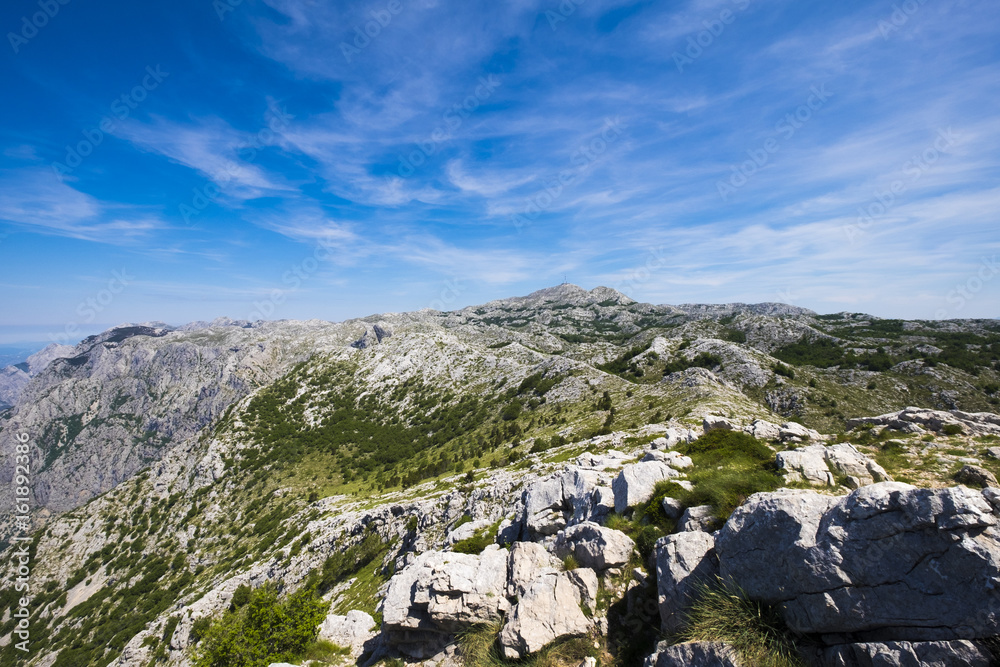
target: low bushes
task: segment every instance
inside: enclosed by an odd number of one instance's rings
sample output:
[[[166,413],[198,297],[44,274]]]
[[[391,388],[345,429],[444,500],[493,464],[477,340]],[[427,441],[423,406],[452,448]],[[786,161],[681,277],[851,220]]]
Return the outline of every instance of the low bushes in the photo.
[[[315,587],[308,586],[280,601],[276,590],[270,586],[265,586],[250,593],[248,602],[236,611],[228,611],[220,618],[210,624],[196,650],[195,667],[265,667],[271,663],[296,661],[308,652],[316,637],[317,627],[325,617],[330,604],[318,596]]]

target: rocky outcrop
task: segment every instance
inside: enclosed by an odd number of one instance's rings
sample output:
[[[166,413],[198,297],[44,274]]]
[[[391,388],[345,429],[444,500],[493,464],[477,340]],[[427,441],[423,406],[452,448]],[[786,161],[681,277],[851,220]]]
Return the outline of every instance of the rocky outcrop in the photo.
[[[510,609],[506,595],[509,552],[493,545],[479,555],[432,551],[421,554],[409,565],[390,580],[383,607],[383,636],[400,652],[415,658],[429,658],[450,642],[455,634],[474,625],[495,622]]]
[[[661,538],[656,543],[654,553],[656,565],[658,601],[662,632],[667,635],[675,635],[683,628],[684,614],[698,585],[712,585],[718,573],[718,561],[715,552],[715,537],[705,532],[695,531],[676,534]]]
[[[735,430],[739,430],[736,424],[725,417],[714,415],[706,415],[703,419],[702,424],[704,432],[707,433],[714,430],[727,430],[731,431]]]
[[[375,641],[379,630],[373,617],[363,611],[353,610],[344,615],[329,614],[320,627],[317,639],[329,641],[339,646],[350,650],[350,656],[355,660],[367,650],[373,650]]]
[[[873,483],[892,480],[887,472],[873,460],[848,443],[841,443],[829,446],[813,445],[793,450],[778,452],[776,458],[777,467],[783,471],[787,482],[803,481],[812,484],[831,486],[836,484],[835,475],[846,477],[847,487],[854,488]]]
[[[615,511],[622,514],[629,508],[647,501],[652,497],[656,484],[663,481],[679,477],[680,473],[673,468],[660,461],[647,461],[625,466],[615,479],[613,484]]]
[[[1000,535],[994,510],[982,493],[961,487],[945,489],[920,489],[891,481],[864,487],[838,499],[803,490],[757,494],[736,511],[715,539],[722,577],[737,584],[752,598],[779,605],[791,630],[802,633],[871,635],[872,639],[913,640],[975,639],[995,635],[1000,629]]]
[[[593,627],[590,617],[595,607],[598,588],[598,578],[592,569],[580,568],[571,571],[545,574],[534,581],[517,603],[500,634],[500,643],[505,657],[509,659],[519,659],[537,651],[557,638],[584,635]]]
[[[350,346],[357,349],[366,349],[374,345],[378,345],[386,338],[391,337],[392,333],[388,329],[384,328],[378,324],[374,324],[370,326],[367,326],[363,334],[355,341]]]
[[[516,599],[523,597],[530,585],[540,576],[557,573],[562,570],[562,564],[540,544],[532,542],[515,542],[510,549],[509,582],[507,592],[509,598]]]
[[[948,425],[959,428],[964,433],[974,435],[1000,435],[1000,416],[992,413],[970,413],[959,410],[942,411],[913,407],[908,407],[901,411],[885,414],[874,417],[855,418],[847,420],[847,428],[851,430],[869,425],[908,432],[920,432],[929,431],[940,432]],[[916,426],[920,430],[914,431],[911,426]]]
[[[748,434],[760,440],[778,440],[781,436],[781,427],[765,420],[757,419],[743,429]]]
[[[875,643],[863,643],[840,645],[820,651],[813,661],[814,667],[989,667],[994,664],[988,650],[975,642],[959,640],[948,642],[916,642],[894,641]]]
[[[660,451],[662,450],[653,449],[645,453],[640,462],[655,461],[660,461],[677,470],[683,470],[692,466],[694,461],[689,457],[682,455],[678,452],[674,450]]]
[[[706,532],[711,532],[720,527],[722,522],[716,516],[713,507],[709,505],[687,507],[678,521],[677,530],[681,532],[699,531]]]
[[[622,532],[590,522],[585,522],[566,529],[558,534],[554,546],[555,553],[562,558],[572,555],[580,566],[601,572],[609,568],[618,568],[627,564],[635,548],[635,542]]]
[[[564,470],[532,483],[524,493],[524,525],[527,539],[533,539],[539,536],[553,535],[570,525],[590,520],[599,521],[615,509],[613,492],[609,487],[612,479],[610,473],[603,472],[606,466],[624,462],[616,458],[590,457],[584,460],[592,466],[567,466]]]
[[[995,475],[986,469],[977,466],[966,464],[959,471],[955,476],[956,481],[974,488],[993,487],[1000,486]]]
[[[654,653],[646,658],[644,667],[743,667],[744,663],[740,661],[736,651],[729,645],[719,642],[695,642],[673,645],[666,642],[661,642]]]

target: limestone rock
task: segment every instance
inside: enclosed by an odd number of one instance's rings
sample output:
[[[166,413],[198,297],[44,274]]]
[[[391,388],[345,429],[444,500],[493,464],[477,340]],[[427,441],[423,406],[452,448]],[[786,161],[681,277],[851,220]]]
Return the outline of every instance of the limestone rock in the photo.
[[[715,538],[710,534],[698,531],[670,535],[659,539],[655,545],[654,556],[656,565],[658,602],[662,631],[668,635],[676,634],[682,629],[684,611],[690,602],[694,586],[699,583],[704,584],[713,581],[718,573],[718,561],[715,551]]]
[[[734,649],[728,645],[720,642],[694,642],[670,646],[668,642],[661,642],[654,653],[647,657],[643,667],[742,667],[743,663],[739,661],[738,657]]]
[[[813,429],[809,429],[799,423],[793,422],[787,422],[780,425],[779,435],[779,439],[784,442],[804,442],[822,440],[823,436]]]
[[[507,583],[508,552],[493,545],[479,555],[431,551],[421,554],[409,565],[390,580],[386,594],[383,611],[383,633],[388,641],[401,652],[416,658],[428,657],[447,644],[450,636],[476,624],[494,622],[509,609],[506,593]]]
[[[561,563],[540,544],[532,542],[516,542],[511,546],[509,560],[509,579],[507,595],[511,598],[516,599],[522,597],[534,580],[543,575],[556,573],[561,570]]]
[[[705,505],[686,508],[679,520],[677,528],[678,532],[698,531],[707,532],[711,532],[717,528],[721,523],[715,515],[712,506]]]
[[[989,471],[977,466],[966,464],[959,471],[955,476],[955,480],[960,483],[977,488],[1000,486],[995,475]]]
[[[703,429],[705,433],[707,433],[713,430],[739,430],[735,424],[727,418],[715,415],[706,415],[703,419]]]
[[[350,649],[352,658],[357,658],[364,652],[366,643],[370,642],[376,638],[379,629],[373,617],[363,611],[352,610],[345,616],[329,614],[320,627],[318,637],[319,639],[329,641],[339,646]]]
[[[678,520],[683,514],[685,509],[681,501],[670,497],[664,497],[661,504],[667,517],[672,520]]]
[[[612,511],[611,495],[607,488],[611,480],[610,474],[580,466],[567,466],[564,470],[532,483],[524,493],[525,523],[529,538],[554,534],[571,524],[589,520],[600,520]]]
[[[815,660],[816,667],[988,667],[992,664],[989,652],[985,648],[974,642],[963,640],[956,641],[922,642],[890,641],[879,643],[861,643],[840,645],[821,651]]]
[[[681,470],[692,466],[693,462],[690,457],[682,455],[678,452],[674,450],[661,451],[655,449],[645,453],[640,462],[655,461],[660,461],[675,469]]]
[[[554,547],[555,553],[562,558],[572,554],[580,566],[593,569],[599,572],[611,568],[621,567],[627,564],[635,548],[634,541],[622,532],[590,522],[585,522],[566,529],[558,534]]]
[[[744,428],[744,431],[753,437],[759,440],[778,440],[781,435],[781,427],[765,420],[756,419],[751,424]]]
[[[814,485],[835,486],[834,472],[854,479],[854,487],[892,479],[887,472],[873,460],[848,443],[839,443],[830,446],[812,445],[793,450],[784,451],[776,453],[776,461],[778,468],[785,471],[785,478],[787,482],[804,481]]]
[[[915,424],[927,430],[939,432],[948,424],[960,426],[965,433],[975,435],[1000,435],[1000,416],[992,413],[969,413],[958,410],[942,411],[913,407],[908,407],[901,411],[872,417],[855,418],[847,420],[847,429],[852,430],[868,424],[901,430],[907,424]]]
[[[647,461],[625,466],[615,479],[613,485],[616,512],[623,513],[626,509],[647,501],[652,497],[655,487],[658,482],[677,477],[681,474],[664,463],[657,461]]]
[[[591,628],[592,622],[580,607],[585,604],[593,611],[598,585],[597,577],[593,570],[581,568],[574,571],[544,574],[533,582],[514,608],[500,635],[500,643],[505,657],[509,659],[519,659],[539,650],[547,644],[561,637],[585,635]]]
[[[756,494],[735,512],[715,539],[721,576],[741,586],[751,598],[781,605],[783,617],[793,631],[805,633],[877,633],[877,637],[898,640],[933,640],[974,639],[995,635],[1000,629],[1000,535],[992,508],[982,493],[962,487],[943,489],[920,489],[894,482],[883,482],[861,488],[838,499],[806,491],[784,491]]]

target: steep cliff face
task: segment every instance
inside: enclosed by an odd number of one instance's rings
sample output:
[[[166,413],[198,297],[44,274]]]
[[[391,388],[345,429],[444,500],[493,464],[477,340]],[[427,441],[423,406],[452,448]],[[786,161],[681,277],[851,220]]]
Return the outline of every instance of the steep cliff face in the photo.
[[[963,464],[1000,472],[985,451],[997,417],[971,414],[996,410],[1000,333],[993,322],[907,323],[854,315],[821,316],[775,304],[671,307],[637,303],[613,290],[564,286],[451,312],[423,311],[344,322],[198,323],[175,329],[152,325],[115,328],[53,357],[0,417],[0,484],[10,486],[16,435],[29,435],[34,519],[31,664],[54,667],[89,664],[149,665],[152,660],[187,666],[199,641],[194,622],[223,612],[240,584],[295,590],[326,566],[335,627],[366,625],[360,612],[378,618],[389,596],[396,601],[391,624],[379,634],[393,651],[391,637],[454,653],[454,636],[467,620],[520,619],[504,631],[506,654],[523,655],[551,636],[528,633],[530,627],[593,632],[615,645],[614,631],[591,604],[591,616],[549,616],[545,604],[555,598],[587,607],[596,577],[562,573],[557,560],[570,554],[602,581],[602,606],[635,589],[629,608],[644,604],[655,570],[644,564],[641,586],[625,568],[603,566],[630,543],[605,531],[662,481],[674,480],[685,503],[665,504],[677,526],[717,527],[716,516],[696,499],[711,499],[727,465],[734,465],[733,479],[757,479],[770,492],[786,479],[818,481],[837,494],[888,475],[914,483],[943,487]],[[461,577],[431,555],[419,561],[441,586],[418,600],[388,595],[390,578],[427,554],[489,544],[536,544],[464,564],[491,573],[479,588],[461,589]],[[736,429],[771,443],[719,460],[688,444],[704,431]],[[329,565],[331,559],[354,548],[364,566]],[[543,579],[512,578],[527,562],[547,573]],[[636,548],[649,553],[651,534],[633,526]],[[9,615],[0,620],[0,646],[11,640]],[[558,533],[577,524],[573,539]],[[422,640],[410,631],[431,628]]]
[[[68,357],[56,357],[24,387],[14,408],[4,416],[0,438],[0,483],[9,484],[13,475],[13,437],[19,432],[31,434],[34,506],[56,513],[71,509],[114,487],[160,457],[175,444],[199,432],[219,417],[235,400],[281,376],[292,365],[317,352],[342,346],[351,326],[311,323],[210,326],[183,331],[138,326],[117,328],[82,341]],[[0,511],[7,512],[13,500],[6,494],[0,501]]]

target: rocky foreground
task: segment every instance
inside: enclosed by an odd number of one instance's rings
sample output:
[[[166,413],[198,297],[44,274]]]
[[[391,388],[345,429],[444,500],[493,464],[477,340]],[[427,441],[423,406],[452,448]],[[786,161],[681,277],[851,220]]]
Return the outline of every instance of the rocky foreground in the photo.
[[[648,445],[624,448],[622,435],[600,436],[584,444],[586,449],[564,465],[537,460],[523,472],[505,471],[479,479],[473,488],[411,503],[392,503],[311,523],[312,550],[323,552],[334,535],[359,537],[374,530],[385,541],[399,540],[399,548],[386,556],[384,566],[396,571],[379,590],[375,615],[358,610],[330,614],[319,627],[319,636],[349,650],[344,660],[368,664],[399,657],[410,663],[445,666],[463,664],[462,635],[483,625],[495,628],[498,652],[504,659],[519,660],[569,637],[590,637],[605,649],[617,626],[638,632],[652,627],[664,640],[645,657],[645,667],[749,665],[733,647],[718,641],[683,641],[688,610],[703,586],[726,583],[752,600],[774,606],[799,645],[803,664],[820,666],[883,665],[991,665],[1000,618],[1000,489],[985,470],[991,487],[978,484],[929,489],[893,481],[882,467],[849,443],[827,443],[830,438],[791,422],[779,425],[757,420],[742,427],[728,419],[708,416],[700,430],[651,425]],[[719,528],[709,507],[681,507],[674,498],[660,498],[665,515],[676,519],[677,532],[657,539],[647,561],[627,533],[604,524],[648,505],[663,480],[685,485],[691,459],[675,450],[714,429],[774,435],[775,463],[796,478],[800,487],[752,495]],[[225,610],[238,586],[303,578],[311,556],[289,566],[271,562],[229,580],[180,611],[180,621],[168,638],[172,662],[187,664],[194,622]],[[947,423],[963,423],[990,433],[1000,433],[1000,416],[909,409],[890,418],[940,429]],[[146,638],[163,632],[159,626],[135,638],[115,665],[145,665],[151,656]],[[480,553],[457,553],[454,546],[493,525],[493,532]],[[865,427],[888,417],[864,419]]]

